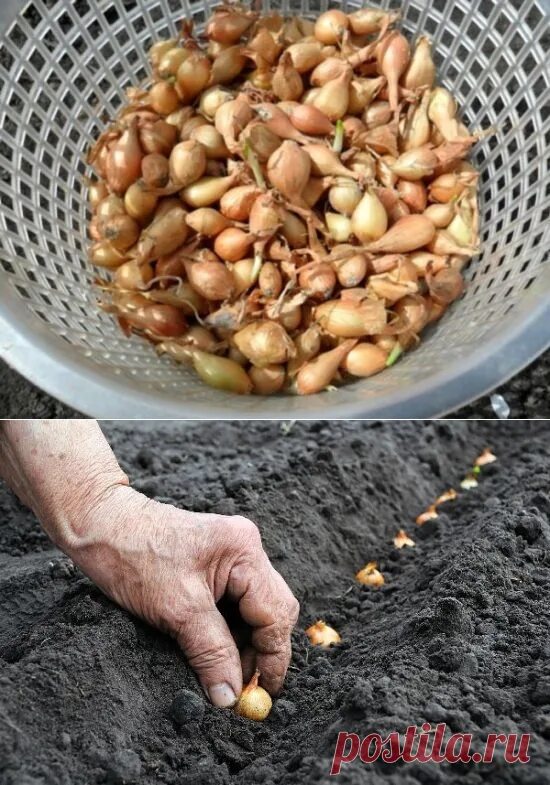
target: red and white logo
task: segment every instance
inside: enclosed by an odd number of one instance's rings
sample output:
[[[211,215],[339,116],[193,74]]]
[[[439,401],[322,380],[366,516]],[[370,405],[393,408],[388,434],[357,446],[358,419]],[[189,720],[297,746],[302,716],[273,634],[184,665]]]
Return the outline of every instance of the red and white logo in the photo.
[[[343,765],[350,763],[358,758],[365,764],[373,763],[378,760],[388,763],[402,762],[406,763],[419,762],[454,763],[458,762],[480,764],[492,762],[497,744],[503,751],[504,761],[509,764],[529,762],[528,748],[530,741],[530,734],[488,734],[483,752],[471,751],[473,735],[469,733],[456,733],[449,735],[445,723],[440,723],[433,727],[428,723],[424,723],[420,726],[408,726],[404,735],[396,731],[383,738],[380,734],[372,733],[361,739],[357,733],[339,732],[334,753],[330,774],[335,775],[339,774]]]

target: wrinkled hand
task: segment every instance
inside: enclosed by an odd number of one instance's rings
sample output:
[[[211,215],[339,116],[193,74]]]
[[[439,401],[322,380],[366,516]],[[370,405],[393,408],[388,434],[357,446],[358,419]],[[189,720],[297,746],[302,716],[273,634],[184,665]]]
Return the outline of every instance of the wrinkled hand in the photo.
[[[281,689],[291,655],[290,633],[297,620],[299,605],[282,577],[272,566],[263,549],[259,532],[254,523],[243,517],[192,513],[150,500],[128,487],[115,485],[83,512],[85,519],[79,527],[81,533],[66,549],[78,565],[118,604],[175,637],[214,705],[227,706],[234,704],[255,666],[261,671],[261,683],[273,696]],[[252,629],[250,646],[240,653],[225,620],[215,604],[224,596],[237,603],[241,617]]]

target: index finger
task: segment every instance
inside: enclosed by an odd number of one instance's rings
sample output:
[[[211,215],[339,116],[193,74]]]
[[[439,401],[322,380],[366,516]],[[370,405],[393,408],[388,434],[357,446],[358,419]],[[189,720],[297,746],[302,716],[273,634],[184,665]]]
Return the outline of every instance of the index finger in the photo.
[[[232,569],[228,584],[228,592],[238,603],[242,618],[253,628],[252,643],[256,651],[256,666],[261,674],[260,681],[263,687],[274,696],[282,687],[291,657],[291,646],[290,635],[299,615],[299,604],[281,575],[273,568],[264,552],[263,557],[254,564],[237,565]]]

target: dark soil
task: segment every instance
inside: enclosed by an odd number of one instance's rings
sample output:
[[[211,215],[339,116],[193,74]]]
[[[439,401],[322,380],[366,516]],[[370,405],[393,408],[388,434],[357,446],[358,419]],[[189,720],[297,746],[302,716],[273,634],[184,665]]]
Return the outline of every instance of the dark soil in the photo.
[[[548,455],[549,423],[312,423],[285,426],[274,423],[105,425],[106,433],[135,487],[152,497],[200,511],[247,515],[259,524],[268,554],[301,601],[302,609],[285,689],[265,723],[253,723],[206,704],[196,680],[173,642],[114,606],[49,543],[31,516],[6,489],[0,490],[0,778],[2,785],[87,785],[128,782],[189,784],[326,783],[338,730],[402,734],[409,724],[446,722],[452,732],[473,732],[476,751],[489,733],[531,733],[531,763],[509,765],[500,758],[492,764],[354,764],[342,770],[340,782],[376,785],[519,784],[541,785],[550,779],[550,469]],[[499,460],[485,469],[479,487],[446,504],[438,520],[416,528],[413,518],[443,490],[459,483],[469,464],[485,445],[491,445]],[[310,647],[302,630],[321,617],[340,631],[344,643],[328,652]],[[378,559],[387,582],[380,591],[357,585],[353,574],[370,559]],[[417,540],[417,547],[396,551],[391,537],[402,526]],[[197,695],[195,720],[188,721],[189,707],[171,703],[182,689]]]

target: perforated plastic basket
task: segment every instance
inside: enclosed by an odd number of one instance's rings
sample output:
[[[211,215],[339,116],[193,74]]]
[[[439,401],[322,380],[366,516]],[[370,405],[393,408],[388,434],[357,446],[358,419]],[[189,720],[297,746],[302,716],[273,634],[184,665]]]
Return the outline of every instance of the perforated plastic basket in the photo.
[[[137,338],[125,339],[109,316],[97,310],[90,282],[94,274],[86,259],[86,194],[82,184],[84,151],[103,126],[99,118],[106,112],[113,116],[124,97],[123,89],[147,75],[145,53],[154,39],[175,33],[178,20],[191,15],[199,29],[213,5],[177,0],[0,0],[0,350],[7,361],[36,384],[81,411],[97,417],[267,417],[271,418],[334,417],[420,417],[443,413],[485,392],[530,361],[550,343],[549,207],[550,203],[550,82],[548,37],[550,10],[548,0],[496,1],[409,0],[381,4],[402,10],[404,30],[414,36],[423,32],[433,38],[441,82],[454,92],[471,127],[497,127],[498,133],[475,147],[474,162],[482,171],[481,203],[483,254],[470,265],[468,289],[418,349],[379,376],[311,397],[237,397],[208,389],[189,371],[155,355],[152,348]],[[264,6],[315,17],[327,4],[291,2]],[[341,6],[350,10],[360,5],[352,2]]]

